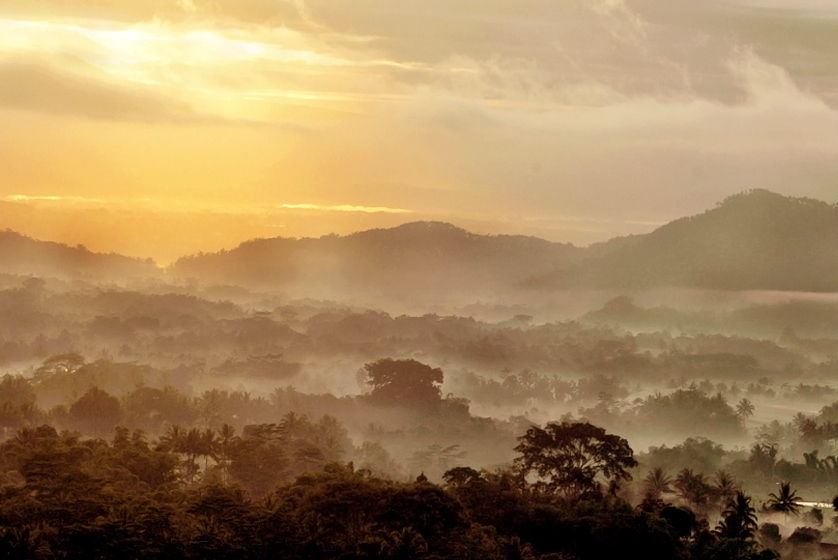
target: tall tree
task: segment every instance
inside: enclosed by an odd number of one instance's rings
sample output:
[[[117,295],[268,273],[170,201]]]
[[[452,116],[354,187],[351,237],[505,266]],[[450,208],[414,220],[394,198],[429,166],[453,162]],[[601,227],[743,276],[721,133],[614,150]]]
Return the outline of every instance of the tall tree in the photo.
[[[770,493],[769,498],[768,505],[771,510],[778,512],[783,513],[787,521],[789,515],[798,515],[801,506],[797,503],[799,499],[795,491],[790,488],[790,482],[782,482],[778,493]]]
[[[742,398],[739,402],[736,407],[736,415],[743,421],[754,414],[755,407],[750,400],[746,398]]]
[[[393,406],[404,406],[426,408],[439,404],[441,397],[440,386],[443,380],[443,373],[441,369],[432,367],[412,359],[398,360],[388,358],[364,365],[368,380],[365,382],[372,387],[370,398],[375,403]]]
[[[69,415],[79,428],[89,435],[104,436],[110,433],[119,420],[122,414],[121,406],[119,400],[105,391],[92,386],[83,396],[70,406]]]
[[[660,500],[665,493],[670,493],[673,491],[671,485],[672,479],[662,467],[657,467],[651,470],[643,481],[643,487],[644,499],[651,500]]]
[[[716,500],[720,503],[723,508],[728,506],[730,499],[736,495],[738,488],[735,480],[731,474],[724,470],[720,470],[716,472],[713,487],[713,493]]]
[[[689,505],[695,508],[699,511],[705,511],[711,498],[713,493],[713,489],[706,481],[703,473],[694,473],[692,469],[682,469],[678,474],[674,485],[680,497]]]
[[[563,494],[571,501],[602,494],[602,482],[608,482],[611,490],[615,490],[621,481],[632,479],[628,469],[637,465],[632,450],[624,438],[606,433],[605,429],[586,423],[548,423],[543,429],[536,426],[531,427],[524,435],[518,438],[521,443],[514,449],[522,455],[515,459],[515,467],[524,478],[535,473],[537,479],[536,486],[541,489]]]
[[[726,507],[722,515],[722,520],[716,530],[719,535],[725,538],[750,539],[753,535],[757,528],[757,519],[755,509],[751,504],[751,498],[739,490],[727,500]]]

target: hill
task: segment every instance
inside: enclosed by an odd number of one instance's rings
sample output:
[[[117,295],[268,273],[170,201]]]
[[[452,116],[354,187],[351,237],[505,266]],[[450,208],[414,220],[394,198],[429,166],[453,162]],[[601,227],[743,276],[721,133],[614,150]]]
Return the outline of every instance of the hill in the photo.
[[[430,295],[452,301],[499,297],[501,292],[514,288],[540,289],[591,288],[629,289],[674,286],[724,290],[756,289],[817,292],[838,291],[838,206],[811,199],[787,197],[764,190],[754,190],[730,197],[702,214],[675,220],[647,234],[617,238],[585,248],[517,235],[478,235],[443,222],[415,222],[388,229],[375,229],[344,236],[329,235],[318,238],[252,239],[231,250],[181,257],[166,272],[174,281],[193,281],[205,286],[237,286],[257,290],[282,290],[289,295],[344,299],[347,295],[382,296],[404,300]],[[0,272],[91,279],[111,279],[154,276],[160,273],[154,263],[113,254],[101,254],[79,247],[35,240],[8,230],[0,233]]]
[[[617,239],[588,248],[586,257],[579,263],[530,280],[531,286],[559,286],[634,287],[677,286],[727,290],[757,289],[799,291],[838,291],[838,207],[813,199],[787,197],[764,190],[754,190],[732,196],[702,214],[673,221],[648,234]]]
[[[0,231],[0,273],[43,276],[73,279],[100,280],[116,280],[130,278],[141,278],[161,275],[161,270],[150,260],[142,260],[111,253],[105,254],[92,252],[82,246],[72,247],[61,243],[36,240],[9,230]]]
[[[375,229],[344,236],[330,235],[319,238],[291,239],[286,238],[258,239],[247,242],[232,250],[181,258],[168,271],[177,278],[196,278],[202,281],[261,288],[304,284],[310,288],[374,290],[407,296],[412,291],[478,292],[482,290],[510,286],[533,274],[543,274],[576,261],[583,251],[569,244],[554,243],[533,237],[502,235],[493,236],[473,234],[449,224],[437,222],[416,222],[389,229]]]

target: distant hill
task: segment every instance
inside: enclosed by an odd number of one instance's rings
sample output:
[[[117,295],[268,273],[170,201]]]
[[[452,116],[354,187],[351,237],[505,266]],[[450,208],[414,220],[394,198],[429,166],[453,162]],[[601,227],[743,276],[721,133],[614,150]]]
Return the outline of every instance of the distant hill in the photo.
[[[200,279],[204,283],[234,284],[258,288],[303,285],[325,291],[342,288],[401,292],[436,290],[477,294],[514,286],[532,289],[552,289],[572,287],[609,288],[639,288],[674,286],[729,290],[764,289],[799,291],[838,291],[838,207],[818,200],[788,197],[759,189],[732,196],[702,214],[675,220],[648,234],[617,238],[584,249],[525,236],[478,235],[441,222],[416,222],[389,229],[377,229],[344,236],[331,235],[315,239],[261,239],[249,241],[232,250],[180,258],[169,271],[176,277]]]
[[[512,288],[544,290],[574,287],[599,288],[641,288],[675,286],[725,290],[760,289],[799,291],[838,291],[838,206],[811,199],[787,197],[763,190],[754,190],[730,197],[702,214],[675,220],[647,234],[617,238],[585,248],[524,236],[475,234],[442,222],[416,222],[389,229],[375,229],[344,236],[333,235],[301,239],[279,238],[250,240],[231,250],[182,257],[166,273],[177,281],[194,280],[204,286],[236,286],[259,290],[279,290],[298,295],[340,299],[352,294],[406,299],[434,295],[456,301],[490,298]],[[10,231],[0,232],[0,272],[85,278],[118,278],[154,276],[160,272],[153,262],[32,239]]]
[[[347,288],[409,294],[412,290],[473,291],[510,286],[533,274],[544,274],[577,261],[584,251],[569,244],[552,243],[538,238],[522,236],[473,234],[447,223],[435,222],[416,222],[389,229],[375,229],[344,236],[330,235],[319,238],[292,239],[282,238],[250,240],[231,250],[180,258],[168,271],[178,278],[193,278],[223,284],[235,284],[258,288],[291,284],[322,288]]]
[[[678,286],[728,290],[757,289],[800,291],[838,291],[838,207],[813,199],[787,197],[764,190],[754,190],[728,198],[702,214],[673,221],[648,234],[616,239],[588,248],[586,257],[580,263],[558,269],[546,275],[535,275],[527,282],[530,286],[551,287],[581,285],[601,287],[635,287]]]
[[[94,280],[114,280],[128,278],[140,278],[161,275],[161,270],[150,260],[143,260],[115,254],[105,254],[92,252],[81,246],[73,247],[60,243],[36,240],[12,231],[0,231],[0,273]]]

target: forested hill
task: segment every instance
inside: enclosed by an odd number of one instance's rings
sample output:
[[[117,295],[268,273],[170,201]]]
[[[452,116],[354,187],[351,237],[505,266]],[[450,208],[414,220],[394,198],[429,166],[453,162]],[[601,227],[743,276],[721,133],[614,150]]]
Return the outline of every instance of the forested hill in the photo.
[[[754,190],[728,198],[703,214],[677,219],[648,234],[613,239],[584,249],[530,237],[477,235],[448,224],[436,222],[409,223],[395,228],[370,230],[346,236],[331,235],[315,239],[278,238],[251,240],[232,250],[181,258],[169,271],[176,277],[197,278],[209,282],[265,288],[304,282],[313,287],[420,290],[480,291],[513,286],[542,289],[573,287],[621,288],[667,286],[681,286],[714,289],[767,289],[801,291],[838,291],[838,207],[812,199],[787,197],[764,190]]]
[[[279,290],[322,298],[340,298],[354,292],[414,299],[429,296],[476,300],[514,287],[541,290],[569,288],[635,288],[677,286],[727,290],[758,289],[801,291],[838,291],[838,206],[811,199],[787,197],[764,190],[754,190],[728,198],[703,214],[677,219],[648,234],[619,238],[582,248],[526,236],[478,235],[442,222],[416,222],[389,229],[376,229],[343,236],[333,235],[305,239],[279,238],[250,240],[229,251],[182,257],[166,272],[173,281],[194,280],[203,285],[235,285],[258,290]],[[96,254],[82,247],[39,241],[10,231],[0,232],[0,273],[102,279],[155,276],[161,273],[154,263],[113,254]]]
[[[531,280],[533,286],[564,286],[569,284],[608,287],[681,286],[728,290],[757,289],[800,291],[838,291],[838,206],[811,199],[787,197],[764,190],[754,190],[728,198],[714,208],[699,215],[675,220],[648,234],[617,239],[588,248],[584,262]]]
[[[230,251],[186,257],[177,261],[169,272],[176,277],[201,279],[206,282],[263,287],[305,282],[308,286],[325,285],[335,289],[348,288],[379,289],[386,291],[469,291],[510,286],[532,274],[546,274],[555,269],[577,262],[584,251],[569,244],[554,243],[533,237],[502,235],[490,236],[473,234],[449,224],[438,222],[414,222],[390,229],[375,229],[344,236],[330,235],[315,239],[307,238],[298,240],[285,238],[260,239],[249,241]]]
[[[106,254],[93,252],[82,246],[73,247],[60,243],[36,240],[9,230],[0,231],[0,273],[85,279],[90,280],[110,280],[161,276],[162,272],[153,261],[134,258],[112,253]]]

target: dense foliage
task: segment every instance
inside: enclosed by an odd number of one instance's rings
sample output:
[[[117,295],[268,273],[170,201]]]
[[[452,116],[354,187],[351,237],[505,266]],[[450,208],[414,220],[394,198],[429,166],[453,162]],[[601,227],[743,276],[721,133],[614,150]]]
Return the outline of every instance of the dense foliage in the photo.
[[[149,443],[142,432],[117,429],[111,441],[84,438],[45,426],[22,430],[0,446],[0,463],[4,472],[0,486],[0,556],[8,558],[223,558],[462,559],[559,558],[596,559],[620,556],[654,559],[693,558],[767,559],[775,557],[753,539],[754,514],[747,498],[739,493],[729,506],[719,530],[711,531],[688,510],[664,506],[635,508],[615,495],[589,494],[570,502],[552,491],[542,492],[514,470],[478,471],[463,466],[448,470],[443,486],[421,477],[414,482],[399,482],[374,476],[369,470],[355,468],[352,463],[328,462],[268,488],[252,484],[253,480],[270,480],[271,472],[283,471],[287,463],[254,452],[256,438],[281,439],[293,427],[254,427],[246,437],[234,438],[229,429],[197,435],[172,433],[156,443]],[[272,465],[261,472],[236,470],[241,453],[251,454],[247,463]],[[195,459],[204,455],[212,458],[212,468],[196,466]],[[605,449],[619,459],[624,449]]]

